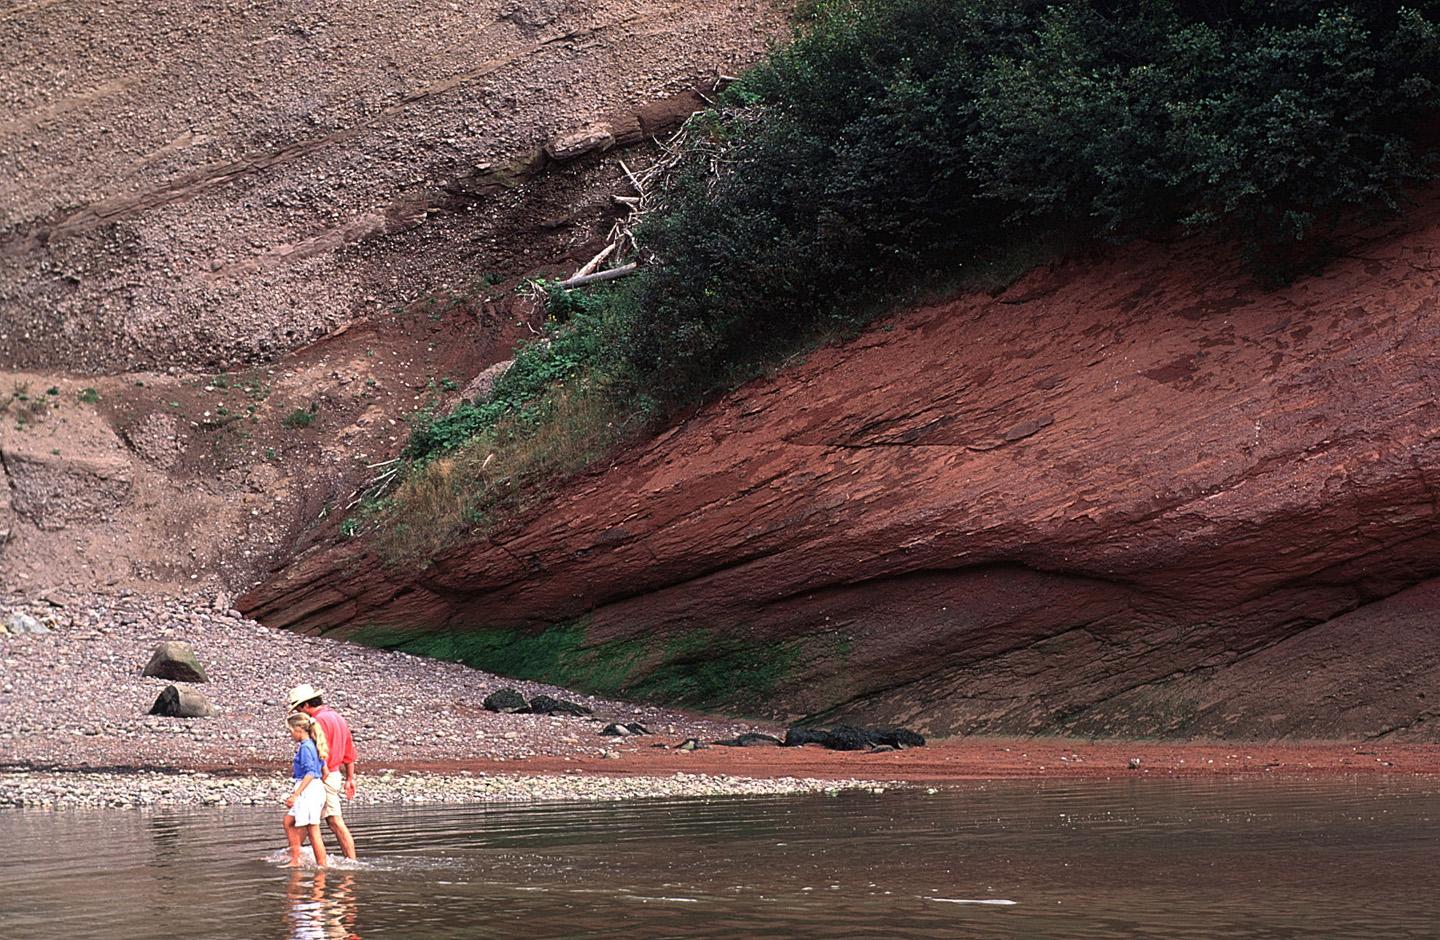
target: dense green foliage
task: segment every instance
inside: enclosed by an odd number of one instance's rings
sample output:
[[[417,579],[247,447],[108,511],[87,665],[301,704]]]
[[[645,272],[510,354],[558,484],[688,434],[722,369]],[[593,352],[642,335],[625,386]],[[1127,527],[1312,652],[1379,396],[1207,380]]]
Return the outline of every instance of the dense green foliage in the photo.
[[[638,274],[586,296],[564,294],[568,319],[553,330],[552,342],[527,347],[487,401],[418,421],[408,454],[422,463],[467,448],[500,453],[553,422],[557,401],[589,403],[574,428],[577,451],[592,455],[625,422],[647,420],[745,376],[819,337],[843,331],[917,286],[958,283],[1012,245],[1034,245],[1060,232],[1069,243],[1204,230],[1232,240],[1266,271],[1292,269],[1340,218],[1357,210],[1394,210],[1405,186],[1426,177],[1429,163],[1415,141],[1440,110],[1440,0],[1397,4],[1329,0],[834,0],[820,3],[796,37],[730,89],[719,107],[692,124],[692,156],[671,181],[663,208],[639,235],[647,262]],[[539,469],[575,466],[552,441]],[[505,478],[511,482],[528,472],[517,464]]]
[[[647,232],[646,244],[661,262],[626,293],[627,354],[646,388],[682,401],[724,379],[731,365],[787,349],[820,323],[848,316],[855,303],[983,256],[1002,240],[1059,230],[1076,237],[1120,238],[1182,226],[1221,229],[1269,264],[1285,264],[1294,245],[1352,206],[1391,207],[1401,186],[1423,176],[1425,165],[1410,141],[1419,123],[1438,110],[1440,5],[1260,0],[1227,3],[888,0],[826,5],[812,29],[748,76],[733,95],[757,105],[716,119],[713,133],[727,139],[719,180],[685,179],[674,194],[672,210]]]

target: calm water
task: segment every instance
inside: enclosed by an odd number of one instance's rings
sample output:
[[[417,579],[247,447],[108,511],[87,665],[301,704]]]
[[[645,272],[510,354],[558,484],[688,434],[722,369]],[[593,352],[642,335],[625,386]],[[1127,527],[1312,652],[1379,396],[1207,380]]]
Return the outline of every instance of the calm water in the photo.
[[[358,870],[290,873],[272,861],[282,842],[278,812],[253,809],[63,812],[0,811],[0,938],[319,938],[740,937],[1132,938],[1438,937],[1440,927],[1440,781],[989,784],[942,791],[802,797],[515,807],[359,807],[351,818],[370,863]]]

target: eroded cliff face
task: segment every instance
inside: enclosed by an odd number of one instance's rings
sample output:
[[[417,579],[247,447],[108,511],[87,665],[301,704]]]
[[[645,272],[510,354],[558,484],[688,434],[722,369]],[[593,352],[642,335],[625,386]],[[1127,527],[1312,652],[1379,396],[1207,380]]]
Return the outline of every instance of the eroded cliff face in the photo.
[[[374,638],[493,663],[497,656],[548,676],[707,705],[911,724],[931,732],[1055,732],[1153,735],[1434,737],[1440,678],[1440,529],[1436,522],[1440,456],[1440,293],[1440,200],[1431,195],[1403,226],[1360,237],[1322,273],[1272,293],[1259,289],[1228,252],[1208,245],[1132,246],[1104,258],[1037,271],[997,296],[977,295],[895,315],[848,344],[823,349],[773,379],[748,384],[607,469],[582,478],[517,528],[455,550],[418,577],[389,569],[354,544],[308,556],[242,600],[247,610],[272,624]],[[550,637],[548,660],[528,658]]]

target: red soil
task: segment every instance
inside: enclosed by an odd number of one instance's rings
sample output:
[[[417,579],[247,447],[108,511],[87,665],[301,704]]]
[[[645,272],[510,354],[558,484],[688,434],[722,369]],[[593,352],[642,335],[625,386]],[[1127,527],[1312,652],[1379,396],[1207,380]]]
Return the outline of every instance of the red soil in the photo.
[[[587,755],[570,759],[550,757],[498,763],[483,761],[405,762],[395,769],[452,773],[461,771],[497,773],[594,773],[614,775],[725,774],[763,778],[789,776],[829,779],[856,778],[917,783],[993,779],[1080,779],[1261,776],[1337,776],[1355,774],[1440,775],[1440,746],[1335,743],[1259,744],[1078,741],[1049,738],[962,740],[942,742],[923,748],[877,754],[829,751],[821,748],[713,748],[689,753],[653,747],[622,750],[617,760]],[[1129,768],[1131,758],[1140,758],[1140,768]]]
[[[935,742],[923,748],[877,754],[831,751],[820,748],[732,748],[715,746],[689,753],[661,747],[617,747],[615,759],[588,754],[572,757],[545,756],[521,760],[402,760],[361,766],[361,779],[384,768],[400,772],[518,774],[593,774],[615,776],[649,776],[682,773],[768,778],[789,777],[940,783],[969,780],[1046,779],[1050,780],[1269,777],[1337,777],[1355,775],[1440,776],[1440,746],[1328,742],[1295,743],[1071,741],[1055,738],[1008,739],[989,738]],[[198,765],[195,769],[230,774],[275,770],[271,763],[243,763],[239,765]],[[1128,765],[1135,757],[1141,762],[1137,769]]]

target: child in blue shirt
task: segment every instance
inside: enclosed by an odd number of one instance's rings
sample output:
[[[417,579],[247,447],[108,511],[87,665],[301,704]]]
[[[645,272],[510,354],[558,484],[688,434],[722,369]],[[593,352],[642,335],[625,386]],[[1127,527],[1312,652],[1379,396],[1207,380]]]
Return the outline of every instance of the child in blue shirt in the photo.
[[[292,738],[298,745],[292,764],[292,777],[297,783],[284,802],[289,809],[283,821],[289,847],[289,866],[298,867],[301,846],[308,835],[317,866],[323,867],[328,864],[320,828],[321,816],[325,800],[323,760],[319,752],[318,741],[323,740],[315,728],[313,719],[302,713],[295,713],[287,718],[287,726]]]

